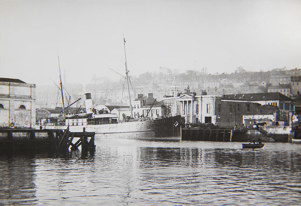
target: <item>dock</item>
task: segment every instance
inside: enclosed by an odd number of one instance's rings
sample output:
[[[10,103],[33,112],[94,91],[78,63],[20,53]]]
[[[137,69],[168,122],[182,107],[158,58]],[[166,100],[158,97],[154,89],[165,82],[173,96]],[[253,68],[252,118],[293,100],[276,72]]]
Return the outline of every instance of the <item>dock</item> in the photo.
[[[215,128],[193,127],[186,127],[181,129],[181,138],[182,140],[199,141],[223,141],[223,142],[227,141],[227,142],[231,141],[231,139],[230,130],[226,129],[219,128]]]
[[[94,155],[95,149],[95,132],[70,132],[69,129],[64,130],[54,129],[46,129],[42,130],[34,129],[0,128],[0,153],[7,153],[46,153],[51,154],[57,156],[67,156],[70,152],[80,150],[83,158],[89,154]]]

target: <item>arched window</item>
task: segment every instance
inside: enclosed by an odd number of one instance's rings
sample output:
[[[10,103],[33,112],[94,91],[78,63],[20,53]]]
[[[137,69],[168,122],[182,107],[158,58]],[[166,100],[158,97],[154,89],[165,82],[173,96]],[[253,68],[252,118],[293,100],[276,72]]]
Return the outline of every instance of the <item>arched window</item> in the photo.
[[[26,107],[24,105],[20,105],[19,109],[23,109],[26,110]]]
[[[4,108],[3,104],[0,104],[0,109],[4,109]]]

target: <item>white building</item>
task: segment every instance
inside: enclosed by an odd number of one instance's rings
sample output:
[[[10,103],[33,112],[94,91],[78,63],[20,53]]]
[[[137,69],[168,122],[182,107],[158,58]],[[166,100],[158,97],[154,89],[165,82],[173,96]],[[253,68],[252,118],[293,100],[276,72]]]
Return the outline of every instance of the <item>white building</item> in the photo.
[[[198,101],[198,105],[199,109],[198,108],[199,113],[198,114],[198,118],[200,123],[211,123],[215,124],[217,120],[216,115],[216,99],[219,98],[215,95],[202,95],[197,97]]]
[[[4,78],[0,78],[0,127],[9,127],[14,128],[12,127],[25,128],[31,128],[35,126],[35,88],[36,88],[35,84],[28,84],[18,79]]]
[[[198,100],[195,93],[194,92],[190,92],[189,87],[188,87],[183,94],[179,95],[177,99],[177,103],[179,106],[179,113],[184,119],[185,117],[185,123],[197,123],[198,121]]]

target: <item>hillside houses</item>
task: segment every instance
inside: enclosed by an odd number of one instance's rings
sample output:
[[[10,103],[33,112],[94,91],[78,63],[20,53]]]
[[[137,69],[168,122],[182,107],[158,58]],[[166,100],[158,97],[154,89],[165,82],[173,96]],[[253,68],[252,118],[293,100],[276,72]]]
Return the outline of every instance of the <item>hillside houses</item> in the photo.
[[[296,113],[296,111],[301,111],[301,102],[299,97],[301,89],[301,74],[300,69],[286,70],[288,69],[278,69],[268,72],[249,72],[241,70],[231,74],[210,74],[190,71],[184,74],[173,71],[169,71],[165,74],[163,69],[159,74],[151,73],[137,77],[132,77],[134,84],[132,85],[135,96],[134,101],[132,98],[133,116],[137,118],[145,117],[152,118],[160,118],[165,116],[176,115],[180,114],[186,121],[186,123],[209,123],[232,127],[233,126],[246,124],[242,116],[253,115],[274,115],[268,117],[275,121],[288,119],[289,113]],[[92,87],[100,84],[95,84],[87,85],[87,89],[93,91],[93,98],[96,104],[102,104],[111,108],[111,105],[125,105],[127,101],[123,91],[117,91],[122,86],[118,86],[110,90],[104,85],[98,88]],[[130,117],[130,113],[125,111],[130,107],[119,108],[116,106],[110,111],[118,114],[120,120],[125,115]],[[262,110],[263,106],[270,109],[272,111]],[[174,90],[172,94],[166,95],[170,90]],[[114,83],[109,86],[114,87]],[[277,108],[276,110],[270,108]]]

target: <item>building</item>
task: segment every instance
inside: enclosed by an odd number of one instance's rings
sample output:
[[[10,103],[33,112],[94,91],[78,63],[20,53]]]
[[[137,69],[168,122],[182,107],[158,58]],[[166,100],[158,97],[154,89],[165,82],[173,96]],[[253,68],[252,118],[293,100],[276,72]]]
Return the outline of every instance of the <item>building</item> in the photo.
[[[133,110],[133,114],[134,118],[146,117],[149,118],[154,119],[163,117],[168,116],[169,113],[170,115],[170,111],[168,111],[166,106],[164,105],[163,101],[158,101],[153,97],[153,93],[148,93],[148,96],[144,96],[143,94],[138,94],[137,98],[133,101],[132,106]]]
[[[198,116],[197,121],[198,119],[200,123],[211,123],[216,124],[217,120],[216,110],[217,102],[218,101],[220,100],[220,97],[215,95],[202,95],[197,97],[198,113],[195,114]]]
[[[107,106],[109,109],[111,114],[115,114],[118,118],[118,119],[120,122],[125,121],[128,119],[125,117],[129,117],[131,114],[130,110],[130,106]]]
[[[291,93],[296,96],[299,95],[300,95],[301,91],[301,76],[292,76],[291,79]]]
[[[274,92],[276,93],[256,93],[242,94],[238,94],[224,95],[223,98],[225,100],[237,100],[255,103],[259,103],[261,105],[269,105],[279,107],[280,110],[284,112],[292,112],[295,110],[294,105],[294,103],[292,99],[278,92]]]
[[[267,121],[271,122],[282,121],[288,123],[292,114],[294,111],[294,101],[281,93],[262,93],[227,95],[220,96],[203,94],[198,96],[194,93],[190,92],[189,89],[177,97],[177,102],[179,111],[178,112],[185,120],[185,124],[195,124],[199,123],[204,124],[214,124],[223,127],[241,127],[249,125],[254,122],[259,121]]]
[[[276,86],[280,84],[290,84],[291,80],[291,75],[287,74],[276,73],[278,74],[273,74],[270,78],[270,82],[272,85],[276,85]]]
[[[163,99],[162,100],[162,101],[165,106],[167,110],[168,112],[169,110],[169,114],[166,115],[169,116],[174,116],[179,115],[179,105],[177,103],[178,95],[164,95]]]
[[[233,102],[234,101],[238,102],[255,103],[260,105],[260,107],[256,110],[258,111],[255,110],[250,113],[242,114],[246,116],[250,115],[254,117],[253,119],[268,118],[263,116],[266,115],[271,115],[274,117],[272,118],[268,117],[271,121],[282,122],[286,125],[290,123],[292,116],[295,111],[295,108],[294,101],[288,97],[278,92],[279,93],[259,93],[247,94],[225,95],[223,97],[223,101],[229,101]],[[254,114],[258,116],[255,118]],[[249,120],[250,122],[250,117]]]
[[[292,97],[291,88],[291,84],[281,84],[277,85],[273,85],[268,87],[268,93],[276,93],[278,92],[288,97]]]
[[[184,93],[179,95],[177,98],[177,107],[179,110],[178,114],[179,113],[185,120],[185,123],[189,124],[192,123],[197,123],[199,122],[198,115],[198,100],[195,92],[191,92],[189,88],[189,87],[186,89],[185,89]]]
[[[279,92],[289,97],[296,96],[300,94],[301,90],[301,77],[299,73],[298,72],[294,72],[294,73],[289,75],[289,74],[276,75],[272,76],[270,80],[271,86],[268,88],[268,92]]]
[[[24,128],[33,128],[35,125],[35,92],[36,84],[29,84],[19,79],[5,78],[0,78],[0,127],[8,127],[15,128],[13,127]]]
[[[236,127],[243,127],[244,125],[243,119],[243,115],[257,114],[260,108],[260,104],[246,101],[236,100],[235,99],[231,100],[224,99],[222,96],[210,95],[202,95],[198,97],[198,101],[199,111],[198,115],[199,123],[208,124],[212,124],[217,125],[224,128],[231,127],[231,128]]]

